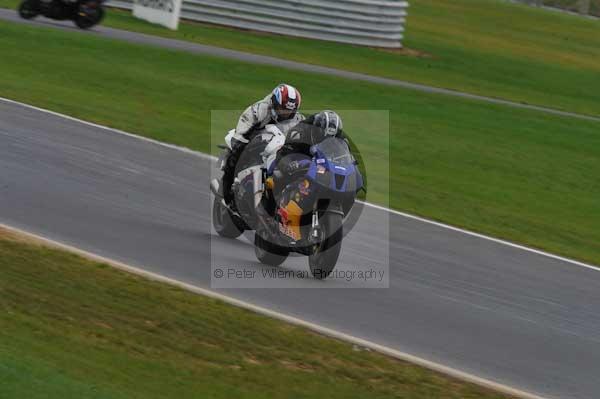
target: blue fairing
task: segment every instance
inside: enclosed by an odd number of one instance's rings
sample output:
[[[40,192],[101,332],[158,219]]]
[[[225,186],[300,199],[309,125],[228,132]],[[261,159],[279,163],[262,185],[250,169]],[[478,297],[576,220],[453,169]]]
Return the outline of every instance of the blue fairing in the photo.
[[[363,180],[355,161],[345,141],[338,138],[330,138],[310,148],[313,155],[311,165],[307,173],[307,177],[321,185],[325,186],[332,191],[341,193],[348,192],[356,193],[363,186]]]

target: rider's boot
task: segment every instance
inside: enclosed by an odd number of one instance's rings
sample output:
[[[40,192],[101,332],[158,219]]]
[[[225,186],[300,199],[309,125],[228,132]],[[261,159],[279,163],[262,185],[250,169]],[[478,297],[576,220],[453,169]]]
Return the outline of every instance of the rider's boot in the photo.
[[[278,228],[278,223],[275,219],[265,208],[264,198],[255,209],[256,217],[256,227],[257,233],[260,233],[263,238],[271,240],[275,238],[277,234]]]
[[[233,186],[235,175],[235,169],[238,161],[242,153],[246,143],[232,139],[232,148],[223,168],[223,175],[221,180],[224,202],[232,211],[237,213],[237,208],[235,202],[234,194],[232,186]]]

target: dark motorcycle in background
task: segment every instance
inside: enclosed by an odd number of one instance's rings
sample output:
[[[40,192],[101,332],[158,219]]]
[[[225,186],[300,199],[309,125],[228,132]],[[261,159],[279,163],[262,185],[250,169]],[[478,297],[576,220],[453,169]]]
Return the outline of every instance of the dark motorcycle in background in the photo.
[[[82,29],[88,29],[99,23],[104,17],[104,9],[102,4],[105,0],[77,0],[73,1],[67,0],[23,0],[18,7],[18,11],[20,16],[25,19],[32,19],[39,15],[52,19],[59,20],[73,20],[76,26]]]
[[[262,133],[251,140],[236,167],[236,178],[233,188],[238,212],[234,213],[223,203],[219,180],[211,182],[211,190],[215,195],[213,206],[213,226],[219,235],[230,238],[236,238],[245,230],[255,230],[254,243],[256,257],[262,263],[274,266],[281,265],[292,251],[307,256],[311,274],[318,279],[327,278],[334,269],[340,254],[343,236],[343,221],[349,214],[354,204],[359,190],[364,189],[362,175],[346,141],[338,138],[329,138],[311,148],[311,156],[296,161],[300,166],[291,175],[279,174],[270,175],[266,172],[271,168],[257,162],[270,139],[268,133]],[[223,165],[229,151],[226,146],[219,146],[224,149],[219,162]],[[265,211],[257,214],[256,208],[261,207]]]

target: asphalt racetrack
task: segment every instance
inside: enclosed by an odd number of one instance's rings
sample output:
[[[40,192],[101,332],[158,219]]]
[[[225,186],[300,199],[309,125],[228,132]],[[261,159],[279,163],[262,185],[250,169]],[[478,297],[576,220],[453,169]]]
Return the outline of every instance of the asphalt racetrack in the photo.
[[[351,269],[358,264],[379,263],[389,255],[388,289],[366,288],[363,281],[301,281],[306,288],[289,288],[301,283],[287,280],[287,289],[220,289],[225,294],[520,389],[550,397],[575,398],[600,398],[600,271],[567,262],[366,206],[359,222],[344,241],[339,269]],[[213,264],[261,270],[247,239],[225,240],[211,232],[209,178],[212,161],[203,157],[0,100],[0,222],[200,287],[210,287]],[[307,270],[303,258],[293,258],[283,270]]]

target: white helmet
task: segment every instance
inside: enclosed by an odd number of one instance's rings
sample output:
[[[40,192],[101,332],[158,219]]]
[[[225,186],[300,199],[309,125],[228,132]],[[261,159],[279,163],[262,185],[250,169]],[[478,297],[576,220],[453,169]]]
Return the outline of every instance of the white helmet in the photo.
[[[339,115],[333,111],[327,110],[319,113],[315,115],[313,124],[323,129],[326,135],[331,136],[336,136],[343,128],[343,124],[341,119]]]
[[[273,107],[272,108],[272,117],[277,122],[293,118],[296,114],[301,104],[301,93],[292,86],[285,84],[281,84],[273,90],[271,99]]]

